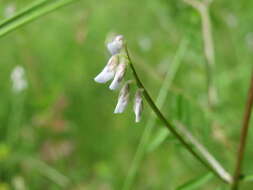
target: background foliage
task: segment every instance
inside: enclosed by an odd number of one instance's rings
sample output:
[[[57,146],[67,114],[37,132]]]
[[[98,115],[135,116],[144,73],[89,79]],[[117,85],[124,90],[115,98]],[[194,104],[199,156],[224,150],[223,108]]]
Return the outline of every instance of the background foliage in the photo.
[[[198,12],[180,0],[137,0],[122,1],[116,0],[98,1],[80,0],[68,6],[53,12],[1,38],[0,54],[1,56],[0,73],[0,189],[53,189],[97,189],[102,190],[121,189],[132,161],[150,111],[147,106],[141,123],[135,125],[131,105],[123,115],[113,115],[113,110],[116,103],[117,93],[111,91],[103,85],[96,84],[92,79],[102,69],[109,56],[104,43],[106,36],[113,32],[124,34],[142,80],[151,93],[152,97],[156,97],[168,68],[172,63],[178,48],[183,39],[188,41],[187,49],[184,53],[179,69],[170,89],[166,103],[162,110],[168,118],[180,120],[217,158],[229,171],[233,170],[243,111],[252,66],[253,36],[253,27],[250,23],[253,16],[253,1],[214,1],[210,8],[216,57],[215,84],[218,90],[218,104],[214,112],[207,110],[206,76],[202,46],[201,21]],[[148,151],[140,165],[132,189],[174,189],[190,180],[206,175],[208,179],[200,189],[224,189],[225,185],[217,179],[211,177],[203,167],[170,135],[165,138],[160,135],[161,123],[157,122],[150,139],[150,147],[154,141],[159,143]],[[16,65],[24,66],[28,83],[28,88],[16,94],[12,88],[11,73]],[[10,1],[0,0],[0,19],[7,17],[10,7],[17,12],[32,2],[28,0],[20,1],[16,0]],[[253,167],[251,163],[253,141],[249,140],[245,162],[245,175],[252,174]],[[241,189],[252,189],[252,182],[246,182]],[[253,138],[251,131],[249,139]]]

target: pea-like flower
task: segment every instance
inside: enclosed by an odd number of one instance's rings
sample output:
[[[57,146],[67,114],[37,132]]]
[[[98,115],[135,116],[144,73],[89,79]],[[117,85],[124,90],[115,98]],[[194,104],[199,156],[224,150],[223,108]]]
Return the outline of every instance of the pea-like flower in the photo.
[[[135,120],[136,124],[138,122],[140,122],[142,113],[143,111],[143,104],[142,95],[143,89],[138,89],[135,95],[134,106]]]
[[[125,58],[121,58],[121,60],[117,68],[114,79],[113,80],[109,87],[112,90],[114,90],[118,88],[122,80],[123,79],[126,72],[127,64],[127,60]]]
[[[94,79],[96,82],[101,83],[105,83],[112,79],[113,79],[110,85],[109,84],[109,89],[114,90],[116,90],[121,84],[125,76],[127,68],[130,63],[130,62],[126,49],[123,47],[126,45],[124,41],[124,37],[121,35],[117,35],[112,41],[107,44],[107,47],[112,56],[105,67],[104,68]],[[133,80],[128,80],[123,86],[120,91],[114,113],[117,114],[123,113],[129,102],[130,96],[130,84]],[[141,119],[141,117],[143,109],[143,104],[142,95],[143,89],[137,89],[135,96],[134,104],[135,122],[139,122]]]
[[[102,71],[102,72],[97,75],[94,79],[96,82],[101,83],[105,83],[113,78],[115,74],[116,70],[119,60],[119,59],[118,55],[113,55],[109,60],[107,64]]]
[[[107,44],[107,47],[110,53],[113,55],[120,53],[120,52],[124,45],[124,39],[123,35],[117,35],[111,42]]]
[[[129,102],[130,92],[130,81],[128,81],[122,88],[119,94],[118,101],[114,111],[115,114],[123,113],[125,109]]]

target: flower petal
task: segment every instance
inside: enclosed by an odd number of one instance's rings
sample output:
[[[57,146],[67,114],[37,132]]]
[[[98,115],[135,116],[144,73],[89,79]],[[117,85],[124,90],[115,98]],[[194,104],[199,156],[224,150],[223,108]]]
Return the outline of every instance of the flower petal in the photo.
[[[111,72],[108,68],[108,66],[106,66],[102,71],[102,72],[97,75],[94,79],[97,83],[105,83],[113,78],[115,74],[115,73],[116,72],[111,70]]]
[[[120,52],[123,47],[124,41],[124,37],[121,35],[119,35],[115,37],[112,42],[108,43],[107,46],[108,51],[113,55],[120,53]]]
[[[109,87],[112,90],[114,90],[118,88],[125,74],[126,70],[126,66],[127,66],[125,62],[123,62],[119,64],[117,68],[115,76],[112,82]]]
[[[120,92],[118,100],[116,107],[114,111],[115,114],[122,113],[123,113],[123,112],[125,109],[129,101],[129,99],[130,93],[129,95],[130,87],[130,82],[127,82],[123,87]]]
[[[135,120],[136,124],[138,122],[140,122],[142,113],[143,111],[143,107],[142,92],[143,90],[142,89],[138,89],[135,96],[134,109],[135,116]]]
[[[102,71],[102,72],[97,75],[94,79],[96,82],[101,83],[105,83],[113,78],[115,74],[118,63],[118,56],[114,55],[116,56],[112,56],[109,60],[107,64]]]

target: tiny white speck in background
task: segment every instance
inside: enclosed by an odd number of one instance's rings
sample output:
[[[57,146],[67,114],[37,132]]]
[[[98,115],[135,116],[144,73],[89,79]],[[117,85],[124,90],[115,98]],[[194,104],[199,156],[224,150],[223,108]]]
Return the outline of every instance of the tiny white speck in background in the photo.
[[[26,89],[27,87],[27,82],[25,76],[25,71],[23,67],[21,66],[17,66],[12,70],[11,74],[11,78],[13,91],[18,93],[19,92],[20,92]]]

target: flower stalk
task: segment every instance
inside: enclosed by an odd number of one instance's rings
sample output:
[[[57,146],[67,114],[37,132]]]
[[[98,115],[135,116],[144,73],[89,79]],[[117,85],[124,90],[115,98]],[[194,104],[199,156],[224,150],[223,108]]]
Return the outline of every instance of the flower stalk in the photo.
[[[202,156],[199,155],[197,151],[195,151],[191,145],[181,136],[173,126],[165,117],[161,112],[152,99],[147,90],[144,86],[139,77],[135,69],[134,65],[132,61],[126,44],[125,45],[125,50],[129,61],[130,69],[131,69],[135,80],[137,85],[140,89],[143,89],[143,93],[142,91],[143,96],[153,111],[160,120],[169,131],[174,135],[189,152],[200,162],[209,170],[223,181],[226,183],[230,183],[230,180],[223,176],[223,173],[221,173],[213,167],[212,166],[209,162],[203,159]]]

